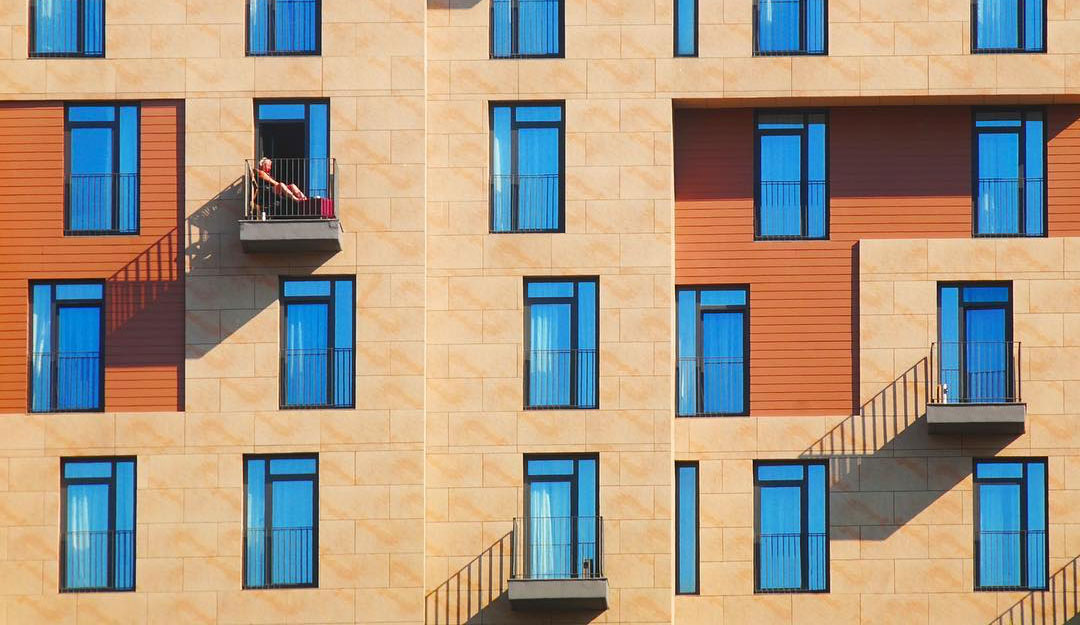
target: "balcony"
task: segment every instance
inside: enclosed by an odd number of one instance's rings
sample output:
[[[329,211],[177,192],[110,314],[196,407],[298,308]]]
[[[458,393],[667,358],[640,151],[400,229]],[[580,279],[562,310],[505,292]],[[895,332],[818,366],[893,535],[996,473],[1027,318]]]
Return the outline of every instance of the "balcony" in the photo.
[[[511,540],[511,563],[508,595],[512,609],[516,611],[599,611],[607,609],[608,582],[603,570],[603,517],[530,517],[514,518]]]
[[[584,409],[597,407],[598,367],[596,349],[565,349],[560,350],[532,350],[526,353],[525,370],[526,396],[526,409]]]
[[[101,411],[104,386],[102,355],[100,351],[48,351],[44,352],[33,352],[31,356],[31,413]]]
[[[931,350],[932,393],[927,406],[927,421],[930,434],[1021,434],[1025,428],[1026,406],[1022,401],[1020,372],[1021,358],[1021,343],[1008,341],[964,341],[935,343]]]
[[[781,241],[788,240],[822,239],[827,237],[827,186],[825,181],[813,180],[804,183],[800,181],[761,181],[758,189],[756,235],[757,240]]]
[[[827,589],[828,569],[828,536],[824,533],[766,533],[758,536],[756,547],[760,571],[756,592],[768,593],[817,592]]]
[[[106,173],[102,174],[70,174],[67,186],[67,209],[64,236],[123,235],[133,235],[139,233],[139,174]]]
[[[976,229],[975,236],[984,237],[1040,237],[1045,235],[1045,207],[1046,187],[1044,178],[980,178],[977,182]]]
[[[300,527],[246,528],[245,555],[245,573],[244,588],[251,589],[313,587],[317,584],[315,556],[317,552],[316,534],[312,526]]]
[[[746,373],[743,357],[687,357],[678,359],[677,374],[677,417],[695,417],[741,415],[746,413]]]
[[[134,589],[135,532],[131,530],[103,530],[99,531],[69,531],[62,535],[62,592],[122,591]]]
[[[350,408],[354,406],[354,356],[352,348],[326,348],[322,349],[285,349],[282,354],[282,407],[290,409],[315,409]]]
[[[273,159],[270,175],[277,185],[258,174],[256,160],[246,160],[244,215],[239,223],[242,248],[247,253],[333,253],[341,250],[341,228],[337,212],[337,170],[335,158],[302,159],[298,158]],[[303,193],[307,199],[298,196],[288,185],[293,185]]]
[[[977,532],[976,543],[978,569],[976,573],[976,589],[998,591],[1024,591],[1042,589],[1046,587],[1047,571],[1046,532],[1041,530],[981,530]]]
[[[530,233],[559,232],[563,226],[561,216],[561,182],[559,174],[499,174],[491,176],[491,233]]]

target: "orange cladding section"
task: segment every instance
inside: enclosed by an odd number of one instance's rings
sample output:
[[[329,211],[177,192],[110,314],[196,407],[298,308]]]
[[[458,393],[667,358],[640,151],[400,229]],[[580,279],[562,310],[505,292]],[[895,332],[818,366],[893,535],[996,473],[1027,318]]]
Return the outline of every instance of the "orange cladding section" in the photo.
[[[829,111],[830,240],[826,241],[754,242],[754,111],[747,109],[675,110],[676,283],[680,285],[749,284],[751,292],[751,413],[755,415],[844,415],[858,409],[857,347],[857,243],[858,239],[970,237],[972,226],[972,111],[969,106],[836,108]],[[1048,106],[1048,180],[1050,236],[1080,235],[1080,106]]]
[[[181,195],[182,139],[182,104],[171,102],[141,102],[140,137],[140,234],[133,236],[64,237],[65,157],[64,108],[63,104],[0,104],[0,412],[26,412],[28,386],[29,280],[99,279],[106,280],[105,323],[105,410],[110,412],[171,411],[182,409],[184,346],[184,292],[179,223]]]

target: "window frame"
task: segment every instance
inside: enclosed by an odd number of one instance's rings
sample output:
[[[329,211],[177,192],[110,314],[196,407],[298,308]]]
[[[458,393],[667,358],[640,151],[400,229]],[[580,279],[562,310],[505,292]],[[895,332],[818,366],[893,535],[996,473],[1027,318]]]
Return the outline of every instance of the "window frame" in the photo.
[[[251,12],[252,4],[261,0],[245,0],[245,57],[300,56],[322,56],[323,6],[323,0],[313,0],[315,4],[315,39],[313,51],[281,51],[276,48],[276,6],[277,0],[264,0],[270,3],[273,9],[268,11],[269,16],[267,53],[253,53],[251,43]]]
[[[753,118],[754,128],[753,198],[754,204],[754,242],[826,241],[831,240],[831,144],[830,117],[828,109],[755,109]],[[775,136],[801,136],[800,172],[801,178],[801,235],[761,235],[761,187],[762,183],[761,158],[761,138],[768,135]],[[819,237],[810,237],[809,232],[809,118],[813,115],[821,115],[824,120],[824,181],[823,234]],[[760,126],[762,117],[772,115],[801,115],[803,128],[798,131],[791,129],[774,129],[762,130]]]
[[[533,277],[525,276],[523,282],[523,410],[596,410],[600,408],[600,357],[601,353],[600,338],[600,276],[547,276]],[[570,334],[571,350],[580,351],[579,330],[580,321],[578,300],[579,296],[579,285],[582,281],[595,283],[596,296],[594,306],[595,322],[596,364],[594,368],[593,385],[596,390],[594,404],[587,406],[576,405],[578,375],[570,375],[569,404],[565,406],[530,406],[529,401],[530,394],[531,332],[532,321],[531,306],[535,303],[565,303],[571,306]],[[533,283],[574,283],[574,295],[568,298],[548,297],[528,297],[528,286]],[[575,363],[571,358],[571,366]]]
[[[522,496],[523,500],[522,509],[524,519],[531,519],[531,484],[535,482],[567,482],[570,486],[570,518],[575,520],[593,518],[596,525],[596,563],[600,567],[598,572],[602,575],[604,558],[600,492],[601,480],[600,476],[601,470],[600,453],[569,453],[546,452],[542,453],[523,453]],[[595,462],[595,473],[593,487],[593,495],[595,508],[593,516],[582,516],[579,508],[580,490],[580,476],[579,465],[581,460],[591,460]],[[529,461],[557,461],[559,460],[573,461],[573,473],[569,475],[542,475],[534,476],[529,473]],[[570,522],[571,548],[571,570],[576,572],[581,564],[577,560],[578,549],[582,546],[578,539],[578,525]],[[524,552],[524,570],[529,570],[528,558],[530,550],[527,537]]]
[[[937,367],[938,371],[932,373],[940,378],[940,369],[942,365],[940,358],[941,349],[945,342],[942,334],[943,328],[942,290],[946,288],[954,288],[958,289],[957,314],[957,343],[968,343],[964,310],[969,309],[1002,309],[1000,302],[964,302],[964,289],[969,288],[1007,288],[1008,297],[1005,303],[1005,345],[1015,344],[1014,323],[1014,301],[1013,280],[979,280],[975,281],[937,281],[936,286],[937,293],[936,314],[937,319],[936,338],[939,348],[939,361],[936,365],[931,361],[931,368]],[[1019,363],[1015,361],[1010,347],[1007,353],[1007,392],[1010,396],[1020,398],[1021,380]],[[960,379],[964,378],[966,363],[961,357],[960,368]]]
[[[279,276],[279,374],[279,410],[351,410],[356,408],[356,347],[357,339],[356,328],[357,306],[356,275],[336,275]],[[351,387],[351,400],[348,405],[342,406],[329,405],[318,407],[308,405],[294,406],[287,403],[286,351],[288,327],[288,303],[313,303],[326,304],[328,309],[327,339],[328,349],[333,350],[336,322],[335,300],[337,288],[336,281],[348,281],[352,283],[351,318],[352,335],[351,356],[353,376]],[[330,282],[330,296],[285,296],[285,286],[287,282]],[[328,361],[327,374],[327,399],[329,404],[335,393],[333,369],[333,358]]]
[[[675,408],[675,418],[720,418],[750,415],[751,365],[751,285],[747,283],[734,284],[677,285],[675,292],[676,324],[675,332],[676,346],[676,368],[682,356],[679,347],[681,335],[681,327],[678,312],[679,293],[690,291],[696,292],[695,303],[695,342],[696,358],[701,358],[703,351],[702,312],[728,312],[741,311],[743,315],[743,408],[740,412],[724,413],[709,413],[699,409],[703,399],[704,386],[702,382],[696,383],[696,411],[692,414],[680,414],[679,403],[678,376],[676,377]],[[740,291],[745,291],[746,305],[719,305],[701,306],[700,293],[704,291]]]
[[[1017,0],[1018,8],[1017,25],[1017,36],[1018,46],[1014,48],[978,48],[978,4],[987,0],[971,0],[970,9],[970,54],[1047,54],[1048,14],[1048,0],[1042,0],[1042,46],[1037,49],[1028,49],[1026,39],[1026,3],[1030,0]]]
[[[807,50],[809,5],[808,0],[799,0],[799,26],[800,50],[771,51],[761,51],[759,39],[760,21],[759,17],[760,11],[760,0],[752,0],[752,57],[821,56],[829,56],[829,0],[822,0],[822,52],[812,52]]]
[[[693,3],[694,11],[693,44],[693,52],[688,54],[679,52],[679,31],[680,7],[683,0],[674,0],[673,5],[673,57],[678,58],[697,58],[700,54],[700,39],[699,35],[700,31],[700,0],[686,0]]]
[[[506,55],[497,55],[495,48],[495,0],[488,0],[489,6],[488,16],[489,20],[488,28],[489,38],[489,60],[544,59],[565,59],[566,39],[566,31],[565,8],[567,0],[558,0],[558,23],[557,28],[559,35],[559,44],[557,52],[542,54],[521,54],[518,33],[518,22],[521,13],[517,13],[517,17],[511,17],[509,24],[511,35],[510,53]],[[519,0],[513,0],[515,4]]]
[[[292,452],[288,453],[266,453],[242,454],[243,472],[242,547],[242,590],[283,590],[305,588],[318,588],[320,563],[319,552],[320,505],[319,501],[320,479],[320,452]],[[312,481],[312,517],[313,521],[311,550],[312,558],[312,583],[275,585],[271,581],[272,575],[273,549],[267,549],[264,556],[266,585],[251,587],[248,583],[248,516],[249,461],[261,460],[266,462],[263,503],[265,523],[272,524],[273,497],[264,495],[269,493],[271,484],[270,461],[287,459],[315,460],[315,470],[313,474],[278,474],[278,481]],[[263,527],[264,531],[271,528]]]
[[[133,455],[121,456],[65,456],[60,458],[60,512],[58,593],[69,593],[135,592],[137,585],[138,542],[137,538],[138,516],[138,466],[137,457]],[[117,588],[113,582],[116,568],[116,556],[115,549],[110,549],[108,567],[110,571],[110,586],[99,588],[69,588],[66,584],[67,549],[66,551],[68,492],[68,486],[72,484],[107,484],[109,488],[109,532],[116,532],[117,471],[115,466],[121,462],[132,462],[132,517],[131,588]],[[108,462],[112,465],[110,478],[65,478],[65,469],[68,464],[91,463],[103,463]]]
[[[490,101],[488,108],[489,140],[488,185],[489,189],[488,198],[489,234],[498,235],[550,233],[565,233],[566,211],[566,100],[523,100],[521,101]],[[495,230],[495,211],[496,203],[494,178],[496,174],[494,165],[496,132],[495,123],[495,110],[502,107],[510,108],[510,176],[519,176],[519,147],[518,130],[522,128],[548,129],[553,128],[558,129],[558,176],[559,202],[556,208],[558,215],[558,225],[552,229],[523,230],[519,228],[520,196],[513,190],[511,200],[510,228],[506,230]],[[531,107],[558,107],[560,111],[560,122],[516,122],[516,109]]]
[[[700,502],[701,480],[700,462],[696,461],[675,461],[675,595],[699,595],[701,586],[701,513]],[[681,591],[679,576],[681,569],[682,552],[681,547],[681,507],[682,491],[680,487],[679,475],[680,469],[693,468],[695,480],[694,496],[696,516],[694,520],[695,530],[695,582],[693,591]]]
[[[753,573],[754,594],[828,594],[831,588],[831,572],[830,469],[828,460],[823,458],[790,460],[778,459],[754,459],[752,464],[754,509],[754,554]],[[761,487],[758,471],[761,466],[803,466],[803,480],[768,480],[770,484],[792,487],[799,486],[801,506],[800,514],[802,533],[804,537],[801,553],[803,589],[761,589],[761,555],[760,551],[761,517],[760,495]],[[809,533],[808,529],[809,507],[809,466],[824,466],[824,492],[823,497],[825,538],[824,543],[824,587],[820,589],[810,589],[806,587],[809,582]]]
[[[71,53],[42,53],[36,51],[37,37],[37,5],[39,0],[29,0],[28,5],[29,16],[28,21],[28,59],[82,58],[101,59],[107,58],[107,38],[106,26],[107,0],[102,0],[102,4],[100,24],[101,40],[101,53],[89,54],[85,52],[86,45],[85,38],[86,24],[83,0],[79,0],[79,5],[77,21],[78,26],[77,43],[77,49],[82,50]]]
[[[1052,575],[1049,563],[1050,544],[1049,489],[1050,479],[1048,457],[1028,456],[997,456],[988,458],[972,457],[973,549],[973,592],[1017,592],[1044,591],[1050,588],[1049,582]],[[1027,513],[1028,481],[1028,465],[1032,463],[1043,463],[1044,473],[1043,513],[1046,524],[1044,546],[1044,570],[1046,574],[1044,584],[1038,587],[1032,587],[1029,583],[1021,585],[1013,589],[980,586],[981,559],[979,531],[980,511],[980,484],[985,483],[1020,483],[1020,518],[1024,533],[1028,531]],[[977,469],[980,464],[1022,464],[1022,476],[1017,482],[1017,478],[978,478]],[[1020,541],[1020,576],[1023,583],[1029,581],[1028,559],[1025,541]]]
[[[332,111],[330,98],[317,98],[253,98],[254,144],[253,157],[256,162],[265,155],[261,153],[260,136],[260,130],[263,125],[271,125],[283,123],[297,123],[301,120],[261,119],[259,109],[260,105],[304,105],[304,117],[302,121],[305,130],[304,139],[305,159],[309,161],[319,157],[311,157],[311,105],[327,105],[327,124],[325,138],[327,153],[326,160],[330,159],[333,152],[331,145],[331,129]]]
[[[70,278],[54,280],[32,280],[28,281],[27,366],[27,396],[27,414],[85,413],[98,413],[105,412],[105,383],[107,363],[106,326],[108,293],[106,281],[102,279],[82,279]],[[58,301],[56,297],[56,286],[66,284],[96,284],[102,286],[102,300],[83,299],[77,300],[63,300],[66,307],[98,307],[100,311],[99,328],[100,361],[98,387],[98,396],[101,400],[98,408],[61,410],[57,409],[58,399],[58,370],[54,360],[50,367],[50,410],[37,411],[33,409],[34,390],[33,379],[33,348],[34,344],[33,323],[33,308],[34,286],[49,285],[51,290],[50,319],[50,345],[54,351],[57,344],[59,328],[58,319]]]
[[[971,174],[972,196],[971,223],[971,238],[1048,238],[1050,225],[1049,216],[1048,119],[1048,109],[1042,106],[986,107],[972,107],[971,119],[972,145]],[[1026,180],[1027,160],[1026,142],[1028,137],[1026,123],[1027,114],[1036,112],[1042,114],[1042,147],[1043,173],[1042,218],[1043,231],[1040,235],[1027,233],[1027,202],[1025,197],[1019,204],[1018,233],[980,233],[978,216],[979,202],[979,190],[978,186],[980,178],[979,163],[980,152],[979,145],[980,134],[1018,134],[1020,165],[1024,171]],[[1010,128],[978,128],[979,115],[1009,113],[1019,115],[1020,126],[1015,133]]]
[[[63,237],[90,237],[94,236],[117,237],[139,236],[141,232],[142,168],[142,101],[69,101],[64,104],[64,195]],[[74,156],[72,152],[72,129],[110,129],[112,136],[113,161],[111,175],[115,177],[121,175],[120,168],[121,131],[120,108],[133,107],[135,111],[135,170],[136,190],[134,220],[134,228],[129,231],[119,229],[121,200],[117,187],[118,181],[114,177],[112,196],[111,218],[118,227],[111,230],[74,230],[71,226],[71,179]],[[113,108],[114,121],[110,122],[87,121],[75,122],[70,121],[70,109],[75,108],[95,108]]]

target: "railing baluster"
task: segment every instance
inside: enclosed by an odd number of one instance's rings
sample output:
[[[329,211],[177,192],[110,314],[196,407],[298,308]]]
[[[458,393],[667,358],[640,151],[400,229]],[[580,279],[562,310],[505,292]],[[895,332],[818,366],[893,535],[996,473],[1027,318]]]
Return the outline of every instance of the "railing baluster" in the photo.
[[[529,407],[538,409],[577,408],[595,407],[597,400],[596,376],[597,372],[596,349],[536,350],[529,351],[525,374],[529,390],[527,401]]]

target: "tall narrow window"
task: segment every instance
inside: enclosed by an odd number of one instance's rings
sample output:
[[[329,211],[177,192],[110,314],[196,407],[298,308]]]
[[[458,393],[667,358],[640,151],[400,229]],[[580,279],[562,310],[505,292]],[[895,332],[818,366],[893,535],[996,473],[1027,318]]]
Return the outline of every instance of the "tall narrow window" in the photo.
[[[975,590],[1041,590],[1047,588],[1048,561],[1047,538],[1047,459],[995,458],[974,461],[975,573]]]
[[[318,586],[318,455],[250,455],[244,458],[245,506],[244,549],[244,588],[314,587]]]
[[[525,456],[525,492],[524,515],[515,528],[515,552],[521,554],[521,562],[515,562],[515,571],[522,571],[526,579],[563,579],[603,577],[602,563],[603,551],[602,524],[599,515],[599,486],[598,459],[596,455],[568,456]]]
[[[761,56],[772,55],[817,55],[826,54],[828,25],[827,10],[827,0],[754,0],[754,53]]]
[[[1011,403],[1019,401],[1016,365],[1019,358],[1019,344],[1013,342],[1011,283],[944,283],[939,286],[939,341],[934,356],[937,361],[938,382],[935,389],[942,403]]]
[[[1047,17],[1045,0],[972,0],[971,6],[972,18],[972,53],[1045,52],[1046,26]]]
[[[29,57],[104,57],[105,0],[30,0]]]
[[[491,232],[558,232],[564,229],[564,187],[562,177],[564,158],[564,104],[538,104],[494,104],[491,108]]]
[[[674,18],[675,56],[697,56],[698,52],[698,0],[675,0],[674,11]]]
[[[260,100],[255,102],[256,132],[256,158],[247,164],[251,181],[249,215],[250,219],[332,219],[336,217],[335,201],[336,162],[330,156],[329,102],[325,100]]]
[[[563,56],[564,0],[490,0],[490,58],[528,58],[559,57]]]
[[[829,571],[827,463],[822,461],[754,461],[755,508],[755,587],[757,592],[819,592],[828,590]]]
[[[322,0],[247,0],[248,36],[248,56],[287,55],[319,55],[321,48],[321,16]]]
[[[281,307],[282,311],[282,329],[281,384],[282,408],[349,408],[354,406],[354,348],[355,302],[353,278],[305,278],[301,279],[282,279]]]
[[[525,280],[525,386],[526,408],[596,408],[598,383],[598,281],[594,279],[579,280],[534,278]]]
[[[749,413],[749,351],[748,288],[681,287],[677,289],[678,325],[677,416],[742,415]]]
[[[30,412],[99,411],[103,409],[104,382],[103,348],[104,330],[103,300],[104,286],[101,282],[50,282],[46,283],[30,283],[31,307]]]
[[[974,202],[974,236],[1042,236],[1046,235],[1047,211],[1045,169],[1046,135],[1043,110],[1025,110],[994,111],[984,110],[975,112],[976,169],[977,175]]]
[[[761,239],[824,239],[828,237],[828,206],[827,119],[825,113],[785,112],[781,113],[758,113],[756,122],[757,172],[758,181],[755,186],[756,216],[756,238]]]
[[[697,594],[700,588],[699,575],[699,499],[698,462],[676,462],[676,530],[677,534],[676,569],[677,573],[676,590],[677,594]]]
[[[135,503],[136,471],[134,458],[67,458],[61,460],[61,590],[66,592],[85,591],[114,591],[133,590],[135,583]]]
[[[137,234],[139,230],[139,107],[135,105],[116,105],[92,106],[72,105],[67,107],[66,131],[68,181],[66,190],[65,235],[80,235]]]

